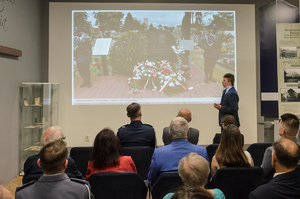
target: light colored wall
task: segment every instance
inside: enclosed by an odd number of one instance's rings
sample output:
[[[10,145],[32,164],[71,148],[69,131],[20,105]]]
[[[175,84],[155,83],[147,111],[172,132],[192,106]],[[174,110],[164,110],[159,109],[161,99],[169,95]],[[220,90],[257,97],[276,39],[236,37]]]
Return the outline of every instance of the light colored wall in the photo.
[[[19,88],[22,82],[40,81],[41,61],[40,55],[41,51],[41,15],[40,0],[15,0],[11,1],[0,1],[0,24],[6,19],[5,30],[0,25],[0,45],[22,50],[22,57],[16,58],[0,55],[0,91],[1,95],[0,102],[0,124],[1,128],[0,133],[0,155],[1,159],[0,170],[0,181],[5,184],[14,178],[18,173],[18,156],[19,124]]]

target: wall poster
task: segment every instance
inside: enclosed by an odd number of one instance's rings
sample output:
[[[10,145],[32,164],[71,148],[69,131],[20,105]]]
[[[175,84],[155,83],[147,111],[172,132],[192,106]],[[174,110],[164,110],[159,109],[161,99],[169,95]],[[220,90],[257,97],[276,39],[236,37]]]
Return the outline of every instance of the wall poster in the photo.
[[[278,23],[276,27],[277,43],[277,52],[278,86],[278,98],[279,112],[279,116],[285,113],[292,113],[300,116],[300,23]]]

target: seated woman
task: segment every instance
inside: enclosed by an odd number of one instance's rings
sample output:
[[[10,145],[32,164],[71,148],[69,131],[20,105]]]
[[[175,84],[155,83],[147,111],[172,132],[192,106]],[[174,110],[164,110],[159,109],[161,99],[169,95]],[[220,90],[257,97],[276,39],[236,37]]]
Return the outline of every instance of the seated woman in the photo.
[[[215,154],[212,159],[211,166],[211,177],[213,177],[220,168],[227,167],[247,167],[254,166],[253,160],[251,154],[248,152],[243,150],[242,136],[240,131],[238,127],[233,124],[228,124],[223,130],[219,146]]]
[[[209,165],[208,161],[204,158],[198,154],[193,152],[182,158],[179,163],[178,169],[179,175],[181,178],[184,185],[181,189],[180,187],[179,190],[183,190],[192,188],[192,190],[198,192],[196,191],[200,189],[201,193],[206,192],[208,192],[211,197],[215,199],[225,199],[225,197],[223,193],[220,189],[205,189],[204,187],[207,183],[208,177],[210,172]],[[169,199],[175,197],[173,192],[168,194],[162,199]],[[189,198],[191,197],[186,197]]]
[[[89,180],[90,176],[95,173],[102,172],[137,172],[134,162],[130,156],[121,156],[122,152],[121,147],[119,140],[115,134],[111,129],[105,128],[99,132],[95,138],[94,143],[89,162],[88,161],[88,166],[86,174],[86,180]]]

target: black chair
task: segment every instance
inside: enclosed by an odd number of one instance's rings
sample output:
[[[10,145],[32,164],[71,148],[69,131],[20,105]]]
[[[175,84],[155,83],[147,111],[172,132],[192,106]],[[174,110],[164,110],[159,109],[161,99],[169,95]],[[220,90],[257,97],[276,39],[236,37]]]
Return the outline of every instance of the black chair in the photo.
[[[151,188],[152,199],[161,199],[167,194],[171,192],[175,192],[177,188],[183,185],[183,183],[177,171],[175,172],[165,172],[160,174],[156,181]]]
[[[247,149],[247,150],[251,155],[253,159],[254,163],[254,166],[261,166],[265,150],[270,146],[272,146],[272,143],[254,143],[250,145]]]
[[[257,187],[263,184],[264,178],[264,170],[260,167],[227,167],[225,168],[219,169],[215,175],[212,180],[206,187],[209,189],[217,188],[221,190],[224,194],[226,198],[235,199],[242,199],[249,198],[249,194]]]
[[[135,146],[133,147],[123,147],[122,149],[124,157],[125,156],[131,156],[134,162],[137,169],[137,173],[141,175],[144,180],[148,179],[148,175],[149,169],[151,162],[152,157],[154,150],[154,148],[146,146]]]
[[[103,173],[98,173],[92,174],[89,181],[91,186],[91,191],[96,199],[145,199],[147,194],[147,188],[142,178],[139,174],[131,172],[105,172]]]
[[[214,156],[217,149],[219,145],[220,144],[211,144],[206,147],[206,148],[210,163],[212,160],[213,156]]]
[[[70,156],[75,162],[79,171],[81,172],[84,177],[85,177],[87,169],[89,157],[92,150],[92,147],[73,147],[70,152]]]

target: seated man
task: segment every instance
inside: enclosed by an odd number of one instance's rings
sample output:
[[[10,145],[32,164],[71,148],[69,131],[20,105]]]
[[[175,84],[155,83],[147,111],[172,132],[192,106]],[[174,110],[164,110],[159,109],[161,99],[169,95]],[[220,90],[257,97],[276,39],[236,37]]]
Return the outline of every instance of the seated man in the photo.
[[[63,140],[59,139],[44,146],[40,152],[40,157],[36,163],[41,167],[43,171],[43,175],[36,182],[32,181],[22,186],[17,188],[15,196],[16,199],[41,199],[62,198],[83,199],[87,199],[94,198],[90,191],[89,185],[87,181],[76,179],[71,179],[65,174],[65,170],[68,164],[67,155],[68,157],[68,151],[66,147],[66,144]]]
[[[260,186],[250,193],[249,198],[250,199],[270,198],[275,199],[283,198],[294,199],[300,199],[300,173],[295,169],[300,158],[300,150],[298,145],[294,142],[289,139],[281,138],[281,139],[273,143],[272,164],[276,172],[270,182],[266,184]]]
[[[42,169],[37,165],[37,161],[40,157],[40,153],[32,156],[28,157],[24,164],[24,169],[23,184],[28,182],[27,178],[31,176],[29,175],[34,175],[38,174],[42,175],[43,173]],[[52,126],[52,127],[47,128],[44,132],[41,138],[41,144],[43,148],[46,144],[47,144],[53,141],[61,139],[65,139],[65,138],[62,131],[60,127],[56,126]],[[67,175],[71,178],[73,178],[84,179],[82,175],[78,170],[76,165],[74,161],[71,157],[68,157],[68,165],[65,171]]]
[[[300,145],[300,141],[296,138],[299,128],[299,120],[297,116],[293,114],[287,113],[282,115],[281,114],[281,119],[279,123],[279,129],[278,129],[280,137],[286,138],[291,140],[297,144]],[[267,182],[272,178],[274,171],[272,170],[274,170],[271,164],[272,154],[272,145],[265,150],[265,151],[261,167],[264,169],[265,181]]]
[[[133,104],[128,105],[126,111],[127,109],[127,115],[130,119],[132,123],[123,126],[118,129],[117,136],[119,139],[122,146],[122,147],[139,146],[149,146],[155,148],[156,146],[156,138],[154,128],[150,125],[141,123],[141,119],[142,115],[141,108],[140,104],[136,103],[131,103]]]
[[[171,144],[155,149],[152,158],[150,168],[148,175],[149,179],[153,185],[157,178],[162,172],[171,171],[178,171],[178,164],[181,158],[192,152],[197,153],[203,157],[208,161],[209,161],[208,155],[206,149],[206,148],[192,144],[187,140],[189,132],[189,127],[188,123],[184,118],[180,117],[176,117],[171,121],[170,126],[170,135],[173,140]]]
[[[199,130],[194,128],[189,127],[190,132],[188,137],[188,141],[193,144],[197,145],[199,137]],[[188,124],[192,119],[191,115],[191,111],[186,108],[183,108],[179,110],[177,117],[182,117],[187,120]],[[164,145],[167,145],[171,143],[172,141],[171,136],[169,134],[169,127],[165,127],[163,130],[163,138]]]

